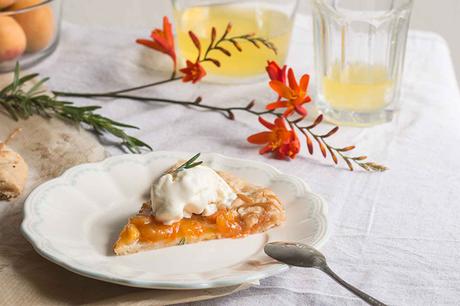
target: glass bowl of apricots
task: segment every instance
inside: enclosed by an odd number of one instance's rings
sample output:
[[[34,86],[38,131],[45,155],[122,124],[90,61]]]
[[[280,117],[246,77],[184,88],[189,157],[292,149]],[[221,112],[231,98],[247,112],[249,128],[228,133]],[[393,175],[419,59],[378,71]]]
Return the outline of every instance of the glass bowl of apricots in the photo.
[[[17,61],[19,62],[22,68],[27,68],[39,62],[51,54],[55,49],[58,43],[61,17],[61,0],[0,0],[0,72],[6,72],[13,71]]]

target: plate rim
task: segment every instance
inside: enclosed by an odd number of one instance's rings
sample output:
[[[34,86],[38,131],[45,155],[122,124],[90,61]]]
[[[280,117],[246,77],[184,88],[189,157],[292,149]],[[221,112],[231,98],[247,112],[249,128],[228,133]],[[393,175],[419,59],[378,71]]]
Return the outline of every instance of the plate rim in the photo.
[[[248,272],[242,272],[239,276],[221,278],[203,281],[185,281],[181,283],[174,281],[134,280],[121,277],[112,277],[102,273],[91,271],[83,267],[79,267],[61,260],[58,256],[54,255],[52,251],[41,248],[38,241],[41,237],[31,231],[28,227],[31,218],[30,213],[34,198],[49,186],[64,179],[82,168],[103,166],[119,159],[121,160],[126,158],[139,159],[147,159],[151,156],[159,154],[195,154],[185,151],[165,151],[156,151],[138,155],[130,154],[123,154],[112,156],[97,162],[85,163],[77,165],[66,170],[59,176],[45,182],[34,188],[25,201],[23,209],[23,218],[20,228],[21,233],[39,255],[48,260],[72,272],[82,276],[107,282],[126,286],[151,289],[184,290],[215,288],[225,287],[238,285],[255,281],[287,271],[291,267],[282,263],[276,263],[272,267],[261,270]],[[214,159],[215,157],[227,160],[234,160],[242,162],[249,162],[268,169],[275,174],[289,177],[297,181],[304,187],[305,191],[317,197],[321,205],[319,206],[318,215],[322,220],[324,225],[324,231],[315,246],[320,249],[328,239],[330,235],[330,228],[327,216],[328,212],[328,207],[326,202],[323,197],[313,192],[307,183],[300,177],[282,172],[273,166],[267,163],[259,161],[228,156],[219,153],[207,152],[202,152],[202,154]]]

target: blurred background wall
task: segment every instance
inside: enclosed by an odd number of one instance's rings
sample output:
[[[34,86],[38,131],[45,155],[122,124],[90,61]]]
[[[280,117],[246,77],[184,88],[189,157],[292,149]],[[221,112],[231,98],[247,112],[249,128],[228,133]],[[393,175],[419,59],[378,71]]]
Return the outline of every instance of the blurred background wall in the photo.
[[[62,2],[64,3],[64,19],[76,23],[96,26],[100,25],[123,28],[129,25],[135,27],[150,27],[160,25],[160,21],[158,11],[164,11],[166,15],[171,13],[170,0],[133,0],[129,1],[123,0],[67,0]],[[437,32],[446,39],[451,49],[451,53],[455,66],[457,74],[457,80],[460,79],[460,0],[414,0],[414,10],[412,15],[411,28],[414,29]],[[302,0],[298,11],[309,14],[310,10],[310,0]],[[129,3],[129,7],[125,6]]]

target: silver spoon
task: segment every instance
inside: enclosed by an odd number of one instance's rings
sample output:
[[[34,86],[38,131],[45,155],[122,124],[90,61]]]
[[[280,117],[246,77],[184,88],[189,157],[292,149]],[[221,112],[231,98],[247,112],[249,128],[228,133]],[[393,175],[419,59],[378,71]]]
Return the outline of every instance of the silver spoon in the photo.
[[[275,259],[288,265],[318,269],[324,272],[341,285],[357,296],[370,305],[382,306],[386,306],[385,304],[372,297],[356,288],[343,280],[329,268],[324,255],[314,248],[304,244],[287,242],[273,242],[265,245],[264,250],[266,254]]]

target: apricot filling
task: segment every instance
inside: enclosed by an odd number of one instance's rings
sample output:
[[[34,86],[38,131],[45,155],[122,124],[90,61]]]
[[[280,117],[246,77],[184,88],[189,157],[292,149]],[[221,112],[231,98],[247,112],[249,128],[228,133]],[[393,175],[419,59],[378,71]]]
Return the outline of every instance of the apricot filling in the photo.
[[[137,215],[131,218],[128,226],[125,227],[121,233],[119,242],[123,244],[129,244],[137,241],[141,243],[153,243],[158,241],[167,242],[175,241],[178,239],[183,239],[186,241],[193,241],[205,235],[211,238],[215,237],[232,238],[237,238],[248,234],[248,231],[244,229],[243,221],[237,216],[236,212],[230,210],[222,209],[212,215],[206,217],[199,215],[194,215],[190,218],[185,218],[171,225],[165,225],[155,220],[155,217],[151,215]]]
[[[251,234],[260,233],[279,225],[285,220],[285,213],[284,206],[273,192],[266,188],[251,185],[225,173],[219,173],[236,193],[237,197],[230,208],[223,207],[211,216],[193,215],[189,218],[184,218],[177,222],[170,225],[166,225],[156,220],[149,202],[143,204],[140,210],[136,215],[131,217],[119,236],[114,246],[114,251],[118,256],[137,252],[143,250],[154,249],[181,244],[198,242],[205,240],[227,238],[239,238]]]

